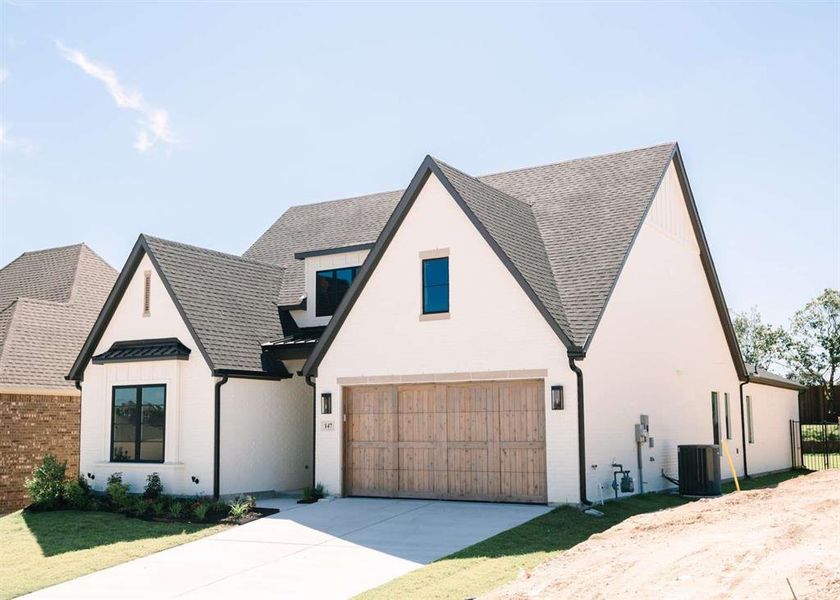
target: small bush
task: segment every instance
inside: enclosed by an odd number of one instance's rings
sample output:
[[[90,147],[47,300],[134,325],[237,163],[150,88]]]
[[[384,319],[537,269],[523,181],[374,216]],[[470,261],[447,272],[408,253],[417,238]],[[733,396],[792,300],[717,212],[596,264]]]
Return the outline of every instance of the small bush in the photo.
[[[325,497],[326,491],[323,484],[319,483],[312,487],[305,487],[303,490],[303,500],[309,502],[313,502]]]
[[[152,502],[149,506],[150,510],[157,517],[161,517],[167,508],[165,503],[161,500],[157,500]]]
[[[169,506],[169,514],[171,518],[176,519],[180,517],[184,507],[183,503],[178,501],[173,501]]]
[[[87,510],[93,507],[93,503],[91,499],[90,487],[85,478],[81,476],[77,477],[79,478],[68,480],[64,483],[63,490],[63,496],[69,508],[77,510]]]
[[[192,511],[193,514],[198,521],[203,521],[206,517],[211,505],[210,503],[199,501],[193,506]]]
[[[128,493],[130,486],[122,483],[122,473],[117,472],[108,477],[106,488],[106,493],[112,505],[122,510],[128,508],[130,504]]]
[[[59,462],[54,454],[47,454],[43,459],[41,464],[34,470],[32,478],[26,480],[25,484],[29,497],[35,505],[42,509],[50,509],[58,507],[62,501],[67,461]]]
[[[163,486],[160,478],[158,472],[153,472],[147,476],[147,482],[145,486],[143,496],[144,498],[153,500],[159,498],[163,492]]]
[[[249,496],[238,497],[231,502],[229,506],[229,516],[235,519],[241,518],[248,514],[255,506],[255,502],[253,498]]]

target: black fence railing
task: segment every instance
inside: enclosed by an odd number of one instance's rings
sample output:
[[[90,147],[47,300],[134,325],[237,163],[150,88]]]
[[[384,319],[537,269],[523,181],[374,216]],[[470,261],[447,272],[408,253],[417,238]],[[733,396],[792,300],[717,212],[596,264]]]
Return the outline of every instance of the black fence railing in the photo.
[[[797,421],[790,421],[792,463],[794,468],[804,468],[812,470],[840,469],[840,426],[838,422],[804,423]]]

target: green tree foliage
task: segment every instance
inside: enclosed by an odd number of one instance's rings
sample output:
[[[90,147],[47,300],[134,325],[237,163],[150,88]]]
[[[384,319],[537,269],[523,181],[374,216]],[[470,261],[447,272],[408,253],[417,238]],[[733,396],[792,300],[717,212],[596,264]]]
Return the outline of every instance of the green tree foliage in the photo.
[[[748,311],[733,314],[733,325],[745,363],[755,364],[765,369],[771,369],[772,365],[780,363],[784,353],[786,335],[783,329],[764,323],[757,307],[753,307]]]
[[[789,367],[791,376],[805,385],[820,385],[823,389],[823,395],[826,402],[830,401],[833,385],[837,384],[840,377],[840,290],[826,289],[795,314],[791,322],[785,345],[785,361]]]

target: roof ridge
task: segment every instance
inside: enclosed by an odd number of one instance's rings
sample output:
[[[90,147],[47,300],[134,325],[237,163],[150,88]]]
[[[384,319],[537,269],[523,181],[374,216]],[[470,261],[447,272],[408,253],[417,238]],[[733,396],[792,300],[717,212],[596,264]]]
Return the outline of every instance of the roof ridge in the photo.
[[[429,158],[439,165],[442,165],[464,176],[473,180],[480,185],[490,188],[502,196],[509,198],[520,204],[521,204],[530,209],[533,205],[518,198],[500,189],[485,182],[480,179],[461,170],[442,160],[430,155]]]
[[[308,203],[296,204],[289,206],[286,212],[294,208],[310,207],[334,203],[343,202],[365,198],[369,198],[373,196],[378,196],[392,194],[402,194],[405,190],[405,188],[396,189],[362,194]]]
[[[583,161],[601,158],[613,157],[625,154],[637,153],[642,151],[674,146],[678,143],[675,141],[626,150],[596,154],[548,163],[517,168],[509,170],[482,174],[474,178],[480,179],[511,174],[519,172],[558,166]]]
[[[139,236],[149,242],[149,240],[169,245],[198,251],[219,257],[224,258],[232,259],[238,262],[249,263],[264,267],[268,267],[275,270],[285,271],[286,267],[268,262],[245,257],[234,254],[203,247],[158,237],[142,233]]]

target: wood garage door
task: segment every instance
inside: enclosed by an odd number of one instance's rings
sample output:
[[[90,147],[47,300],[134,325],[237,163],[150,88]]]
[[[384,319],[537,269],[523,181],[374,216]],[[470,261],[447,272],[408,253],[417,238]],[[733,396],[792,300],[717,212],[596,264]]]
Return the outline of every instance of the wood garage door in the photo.
[[[343,393],[346,421],[344,429],[344,493],[348,495],[528,502],[546,502],[544,384],[541,380],[444,384],[394,385],[346,387]]]

